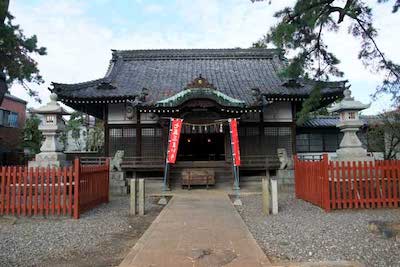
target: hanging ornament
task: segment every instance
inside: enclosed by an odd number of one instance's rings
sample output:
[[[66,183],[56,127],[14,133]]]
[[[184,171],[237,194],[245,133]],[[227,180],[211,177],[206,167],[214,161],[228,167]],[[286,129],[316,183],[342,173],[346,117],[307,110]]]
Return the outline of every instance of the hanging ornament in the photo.
[[[223,126],[221,122],[219,130],[221,134],[223,131]]]
[[[206,133],[208,129],[206,125],[204,131],[205,129],[205,133]]]

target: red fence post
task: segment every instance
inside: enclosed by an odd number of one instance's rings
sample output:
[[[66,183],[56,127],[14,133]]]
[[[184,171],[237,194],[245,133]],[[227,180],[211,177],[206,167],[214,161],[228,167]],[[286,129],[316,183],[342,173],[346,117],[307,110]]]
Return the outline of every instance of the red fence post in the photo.
[[[298,155],[296,153],[294,156],[293,154],[294,162],[294,166],[295,182],[295,194],[296,198],[299,198],[299,188],[300,184],[299,177],[299,169],[300,167],[298,163],[299,163]]]
[[[0,192],[0,215],[3,215],[5,208],[5,199],[6,201],[5,194],[5,189],[6,183],[5,185],[6,175],[6,167],[2,166],[4,167],[1,167],[1,174],[0,178],[1,182],[0,187],[1,185]]]
[[[74,207],[73,218],[75,219],[79,219],[80,214],[79,213],[79,193],[80,185],[79,187],[80,179],[80,162],[79,158],[75,158],[74,163],[74,203]]]
[[[325,153],[322,158],[322,171],[323,169],[322,176],[322,188],[323,186],[322,195],[322,206],[328,213],[331,209],[330,204],[330,197],[329,178],[330,180],[329,173],[329,164],[328,155]]]
[[[106,198],[106,203],[109,203],[109,184],[110,168],[110,158],[107,158],[106,161],[106,169],[107,173],[105,174],[106,176],[106,180],[105,178],[106,184],[106,192],[105,190]]]

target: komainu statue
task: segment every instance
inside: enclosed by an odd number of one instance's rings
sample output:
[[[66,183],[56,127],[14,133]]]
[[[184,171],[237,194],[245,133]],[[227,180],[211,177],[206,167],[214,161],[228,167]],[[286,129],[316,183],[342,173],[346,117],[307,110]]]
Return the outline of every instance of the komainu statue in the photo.
[[[280,163],[280,169],[293,169],[293,159],[290,157],[289,157],[285,148],[279,148],[277,149],[277,153]]]
[[[124,151],[122,150],[118,150],[115,154],[114,158],[111,160],[110,165],[110,170],[113,171],[122,171],[121,164],[123,160],[124,155]]]

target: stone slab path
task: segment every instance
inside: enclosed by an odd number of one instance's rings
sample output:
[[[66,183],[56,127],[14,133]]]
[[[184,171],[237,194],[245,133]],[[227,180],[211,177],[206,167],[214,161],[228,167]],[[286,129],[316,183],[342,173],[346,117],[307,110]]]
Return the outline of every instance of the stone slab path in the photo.
[[[231,202],[227,194],[219,191],[193,190],[188,192],[175,195],[142,237],[131,250],[120,266],[127,267],[157,267],[161,266],[170,267],[202,266],[213,267],[221,266],[232,267],[244,267],[271,266],[270,262],[252,236]]]

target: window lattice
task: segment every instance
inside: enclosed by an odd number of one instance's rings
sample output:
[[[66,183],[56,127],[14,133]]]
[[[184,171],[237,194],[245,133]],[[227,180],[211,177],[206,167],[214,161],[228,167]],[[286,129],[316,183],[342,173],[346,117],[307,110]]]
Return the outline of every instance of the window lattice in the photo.
[[[125,157],[129,157],[136,156],[136,129],[134,128],[110,128],[109,131],[109,155],[113,157],[118,150],[122,150],[124,151],[124,155]]]

